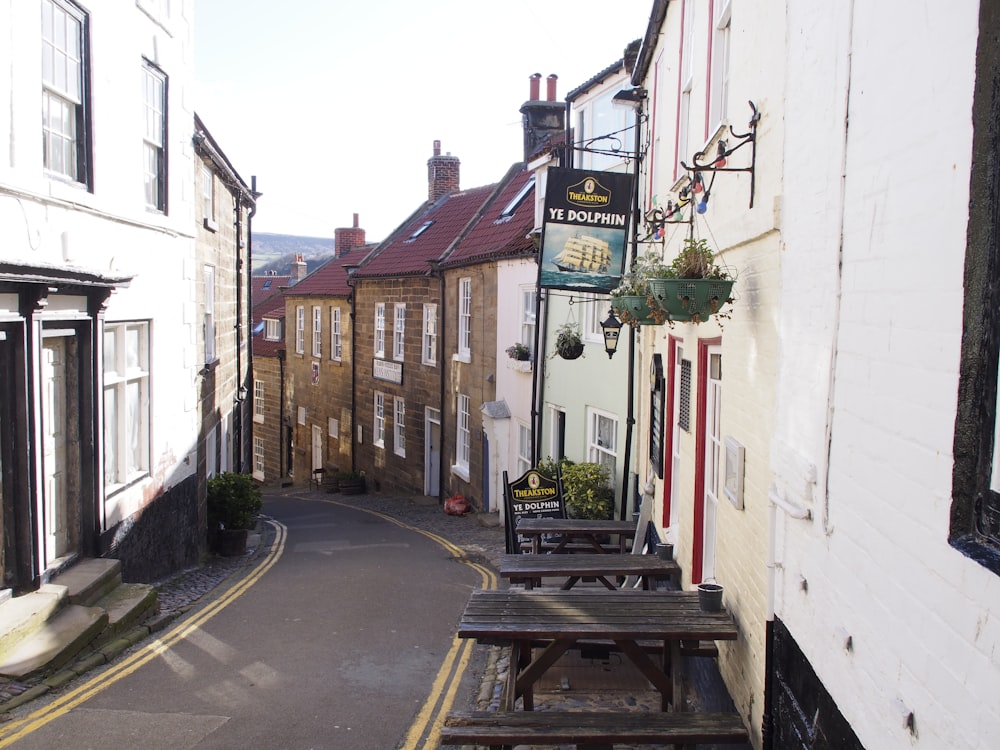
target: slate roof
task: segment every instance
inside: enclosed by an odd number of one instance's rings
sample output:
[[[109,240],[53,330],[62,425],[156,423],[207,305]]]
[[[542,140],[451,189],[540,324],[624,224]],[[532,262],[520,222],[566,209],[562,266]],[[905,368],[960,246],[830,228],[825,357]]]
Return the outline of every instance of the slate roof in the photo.
[[[448,194],[423,210],[419,210],[366,258],[354,274],[357,278],[407,276],[427,274],[431,268],[431,262],[440,259],[461,235],[491,195],[497,186],[489,185]]]
[[[534,254],[534,246],[529,235],[534,227],[534,175],[521,164],[516,164],[511,168],[488,204],[468,232],[442,263],[442,267],[453,267],[482,261],[488,258],[508,257]],[[515,206],[510,205],[515,198],[520,198]]]
[[[251,304],[255,307],[265,301],[272,295],[277,293],[282,287],[287,286],[290,282],[291,277],[287,275],[282,276],[276,275],[262,275],[260,276],[253,276],[251,280]]]

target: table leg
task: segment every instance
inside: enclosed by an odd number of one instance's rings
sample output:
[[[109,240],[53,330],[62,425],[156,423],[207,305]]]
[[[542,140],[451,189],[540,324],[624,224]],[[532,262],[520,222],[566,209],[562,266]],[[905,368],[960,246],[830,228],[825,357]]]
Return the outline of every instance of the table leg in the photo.
[[[640,671],[654,686],[661,694],[661,710],[666,712],[670,704],[674,702],[674,683],[666,672],[666,664],[663,669],[656,665],[646,652],[633,640],[621,640],[615,639],[615,643]]]
[[[670,647],[672,691],[675,698],[673,702],[675,712],[680,712],[684,710],[684,665],[681,659],[680,652],[681,640],[674,639],[670,643]]]
[[[531,660],[531,642],[526,640],[520,654],[521,661],[517,670],[515,685],[515,692],[522,696],[524,711],[533,710],[533,686],[550,667],[575,643],[574,639],[554,641],[542,649],[538,656]]]

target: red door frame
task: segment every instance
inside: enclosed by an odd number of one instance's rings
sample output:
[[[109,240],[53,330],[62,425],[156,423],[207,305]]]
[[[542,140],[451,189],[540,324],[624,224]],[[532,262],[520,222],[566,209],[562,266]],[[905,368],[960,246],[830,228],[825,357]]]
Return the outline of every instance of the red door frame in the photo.
[[[663,468],[663,496],[661,524],[661,528],[665,529],[669,527],[670,523],[672,500],[670,491],[673,483],[673,462],[672,462],[675,419],[675,391],[677,346],[680,339],[669,335],[668,340],[665,379],[664,432],[662,464]]]
[[[722,341],[721,337],[710,339],[698,339],[697,367],[696,430],[693,518],[693,536],[691,570],[693,585],[702,581],[704,545],[705,487],[706,450],[705,443],[707,428],[708,351],[710,347],[721,345]]]

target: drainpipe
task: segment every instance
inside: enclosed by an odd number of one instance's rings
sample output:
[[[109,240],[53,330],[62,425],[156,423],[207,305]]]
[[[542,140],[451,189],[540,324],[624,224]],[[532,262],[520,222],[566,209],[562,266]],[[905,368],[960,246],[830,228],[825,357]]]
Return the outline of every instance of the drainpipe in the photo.
[[[236,293],[236,332],[235,353],[237,390],[235,400],[235,455],[236,463],[235,470],[242,474],[244,467],[243,420],[243,411],[245,399],[245,383],[242,373],[242,368],[240,348],[243,331],[241,316],[242,312],[242,261],[240,243],[242,235],[242,192],[237,185],[235,200],[235,218],[236,256],[235,269],[236,281],[235,285]]]
[[[261,195],[256,188],[256,175],[251,175],[251,199],[246,223],[247,237],[247,264],[248,268],[246,276],[247,326],[250,330],[250,336],[252,336],[252,221],[256,212],[256,201]],[[247,341],[247,395],[251,411],[253,407],[253,374],[252,341]],[[250,441],[248,447],[240,446],[241,455],[244,463],[248,455],[252,456],[253,426],[252,420],[250,420]],[[238,326],[241,319],[239,311],[239,297],[237,303],[237,314]],[[237,357],[239,357],[239,340],[237,346]],[[251,458],[251,472],[253,467]]]
[[[446,322],[448,317],[445,313],[446,291],[445,279],[443,274],[436,265],[432,265],[433,271],[439,278],[439,288],[440,308],[438,316],[438,323],[441,331],[437,341],[438,349],[438,360],[441,364],[439,376],[440,380],[439,387],[439,412],[441,423],[439,432],[441,445],[439,446],[438,475],[438,501],[443,504],[443,495],[445,491],[445,464],[444,445],[445,427],[443,423],[444,419],[444,409],[446,393],[446,381],[445,370],[446,364],[443,356],[446,331]]]

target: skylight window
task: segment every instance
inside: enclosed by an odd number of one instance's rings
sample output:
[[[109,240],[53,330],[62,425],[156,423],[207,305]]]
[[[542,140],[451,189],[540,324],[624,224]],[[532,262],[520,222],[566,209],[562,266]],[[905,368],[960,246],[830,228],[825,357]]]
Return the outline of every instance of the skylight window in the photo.
[[[272,282],[273,281],[269,279],[264,281],[263,286],[263,290],[266,290],[270,288]]]
[[[535,182],[535,177],[533,174],[526,182],[510,202],[506,206],[503,210],[499,219],[494,223],[501,223],[509,220],[529,192],[533,189]]]
[[[434,222],[432,221],[426,221],[409,236],[406,241],[409,242],[414,240],[427,230]]]

